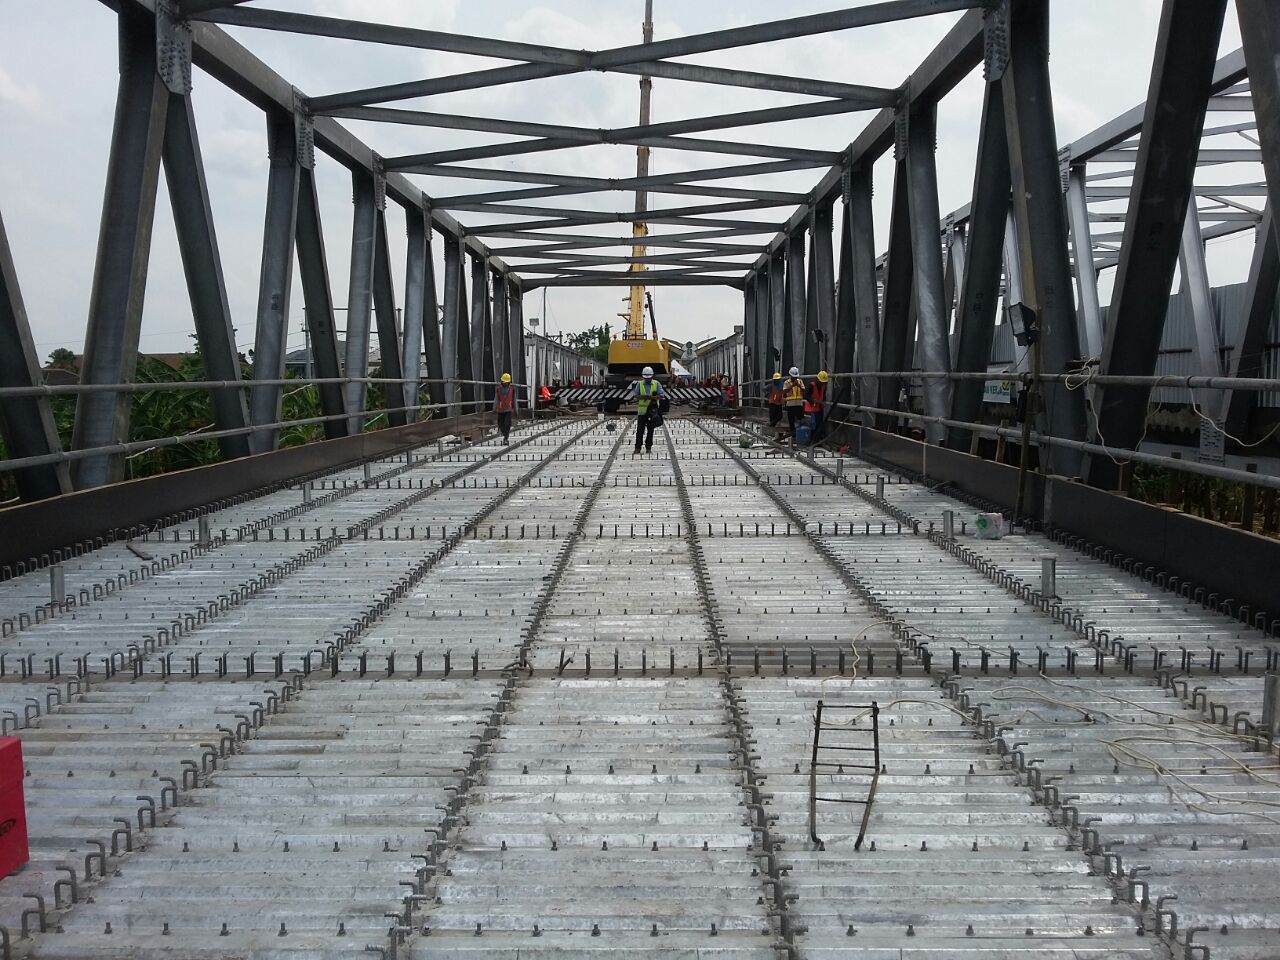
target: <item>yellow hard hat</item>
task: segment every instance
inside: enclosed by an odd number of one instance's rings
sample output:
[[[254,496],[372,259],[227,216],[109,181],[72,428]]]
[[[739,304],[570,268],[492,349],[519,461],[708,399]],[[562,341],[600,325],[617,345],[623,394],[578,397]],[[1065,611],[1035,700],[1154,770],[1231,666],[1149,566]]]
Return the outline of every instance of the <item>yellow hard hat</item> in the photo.
[[[818,373],[817,377],[820,382],[826,383],[829,378],[827,371],[823,370]]]
[[[503,373],[501,377],[501,382],[505,384],[511,382],[511,375],[508,373]]]
[[[783,377],[780,372],[774,372],[771,378],[775,380],[779,380]]]

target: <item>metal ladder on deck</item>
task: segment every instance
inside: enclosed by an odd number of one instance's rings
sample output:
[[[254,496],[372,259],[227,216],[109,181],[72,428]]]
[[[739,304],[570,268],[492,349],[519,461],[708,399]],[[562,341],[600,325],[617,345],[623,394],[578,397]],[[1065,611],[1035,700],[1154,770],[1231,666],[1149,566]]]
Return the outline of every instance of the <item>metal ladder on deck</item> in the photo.
[[[816,809],[819,802],[863,805],[863,810],[859,830],[854,846],[855,851],[860,849],[864,840],[881,769],[878,720],[879,710],[877,702],[873,701],[869,704],[826,704],[821,699],[816,704],[809,782],[809,833],[814,845],[824,845],[817,833]],[[870,779],[866,800],[852,799],[841,796],[824,796],[817,794],[819,768],[835,773]],[[824,711],[856,712],[849,721],[823,724]],[[858,738],[865,739],[868,734],[871,740],[870,746],[854,742]],[[854,738],[838,739],[837,734],[857,734]],[[847,762],[838,758],[846,754],[855,754]],[[867,754],[871,754],[871,763],[864,762]],[[829,735],[824,743],[823,733]]]

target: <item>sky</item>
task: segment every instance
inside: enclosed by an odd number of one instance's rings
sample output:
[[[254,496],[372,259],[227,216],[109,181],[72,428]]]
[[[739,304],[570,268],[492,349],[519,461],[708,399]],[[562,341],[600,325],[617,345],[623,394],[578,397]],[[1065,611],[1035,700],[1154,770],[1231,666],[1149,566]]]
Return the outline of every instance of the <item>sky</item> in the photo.
[[[115,14],[99,0],[0,0],[0,205],[40,358],[59,346],[81,352],[92,280],[117,81]],[[1059,143],[1072,141],[1146,98],[1160,6],[1159,0],[1053,0],[1050,66]],[[247,351],[253,344],[267,169],[265,125],[260,111],[197,70],[192,94],[238,347]],[[606,48],[639,42],[643,0],[488,0],[259,0],[258,6],[584,49]],[[690,59],[712,65],[888,87],[898,86],[960,16],[947,15],[706,54]],[[501,65],[508,61],[227,27],[231,34],[309,96]],[[389,106],[593,127],[632,126],[639,106],[636,76],[594,73],[443,95]],[[193,324],[163,179],[157,204],[140,350],[163,353],[190,348]],[[941,210],[945,213],[969,202],[983,82],[977,70],[940,104],[937,159]],[[656,40],[864,4],[730,0],[696,3],[655,0]],[[653,290],[660,334],[679,340],[725,336],[742,320],[742,293],[729,287],[657,288]],[[778,93],[655,79],[653,122],[798,102]],[[529,294],[524,315],[542,318],[544,332],[571,332],[609,321],[617,326],[627,288],[551,288],[544,312],[540,293]],[[317,173],[334,303],[346,302],[351,211],[351,176],[335,162],[318,154]],[[705,135],[838,151],[854,139],[871,115],[856,113]],[[496,142],[511,138],[464,131],[341,121],[382,155],[393,156]],[[635,172],[635,148],[602,145],[481,163],[603,177],[627,177]],[[1251,239],[1219,240],[1209,253],[1214,283],[1237,282],[1247,273]],[[652,173],[750,160],[654,149]],[[876,249],[885,249],[892,169],[887,157],[875,168]],[[414,177],[432,197],[521,186],[477,180]],[[532,201],[591,210],[627,210],[633,196],[614,193]],[[405,237],[400,210],[389,203],[390,246],[397,289],[403,291]],[[801,192],[810,188],[823,171],[806,170],[756,179],[752,186]],[[289,348],[302,347],[302,299],[296,271],[290,309]],[[1238,48],[1240,35],[1230,5],[1221,51]],[[743,216],[781,222],[790,208]],[[688,198],[658,195],[650,206],[677,206]],[[493,219],[461,212],[468,225]]]

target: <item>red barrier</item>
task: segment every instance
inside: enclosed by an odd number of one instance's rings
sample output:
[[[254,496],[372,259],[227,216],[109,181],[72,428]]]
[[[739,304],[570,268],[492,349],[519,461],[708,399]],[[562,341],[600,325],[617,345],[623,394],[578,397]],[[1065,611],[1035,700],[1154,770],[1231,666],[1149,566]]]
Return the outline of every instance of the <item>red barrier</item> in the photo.
[[[23,789],[24,771],[20,738],[3,736],[0,740],[0,877],[8,877],[28,861],[29,855],[26,814]]]

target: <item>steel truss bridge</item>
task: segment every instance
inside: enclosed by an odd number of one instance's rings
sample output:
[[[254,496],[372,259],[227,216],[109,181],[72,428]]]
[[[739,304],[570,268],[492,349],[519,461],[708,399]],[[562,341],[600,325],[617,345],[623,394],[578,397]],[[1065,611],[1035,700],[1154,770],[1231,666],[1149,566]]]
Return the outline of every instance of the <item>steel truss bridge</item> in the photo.
[[[0,424],[21,503],[0,510],[0,726],[23,741],[31,863],[0,882],[0,954],[48,958],[689,956],[1271,959],[1280,949],[1280,618],[1277,541],[1120,496],[1131,462],[1246,483],[1251,497],[1272,496],[1278,247],[1271,202],[1280,188],[1280,5],[1234,0],[1245,48],[1217,57],[1227,0],[1164,0],[1147,102],[1071,145],[1058,144],[1047,65],[1049,0],[896,0],[614,49],[584,51],[297,13],[234,0],[111,0],[122,38],[120,82],[80,384],[45,385],[7,240],[0,231]],[[493,436],[487,406],[502,368],[527,390],[575,358],[524,328],[524,295],[544,286],[630,285],[634,219],[649,223],[646,285],[726,285],[743,291],[743,330],[706,362],[742,361],[743,408],[670,417],[650,454],[633,457],[629,422],[576,416],[520,417],[508,444]],[[155,196],[164,170],[207,379],[172,387],[210,393],[222,462],[122,483],[129,453],[193,437],[129,440],[134,377]],[[193,66],[264,111],[271,155],[253,371],[241,375],[192,104]],[[595,70],[795,94],[795,105],[606,130],[425,111],[399,101]],[[926,16],[950,16],[947,34],[896,86],[873,87],[689,63],[701,54]],[[352,91],[304,94],[230,37],[229,26],[501,58],[509,65]],[[777,445],[758,422],[759,379],[776,364],[814,369],[825,358],[834,375],[833,448],[800,453]],[[940,100],[976,69],[986,78],[971,204],[942,216],[933,144]],[[346,344],[340,356],[314,165],[317,149],[351,172],[354,207]],[[563,152],[602,142],[738,157],[721,166],[610,180],[555,172]],[[514,137],[502,144],[380,157],[344,119],[481,131]],[[711,138],[718,130],[861,112],[853,143],[827,150]],[[1012,325],[1032,337],[1015,374],[1033,399],[1020,428],[984,421],[981,392]],[[1200,447],[1175,460],[1147,443],[1149,411],[1173,387],[1201,420]],[[1213,288],[1204,242],[1247,229],[1257,236],[1247,285],[1229,298]],[[316,385],[326,440],[281,449],[285,387]],[[284,343],[295,261],[305,302],[314,377],[286,379]],[[548,199],[640,190],[677,198],[639,214],[543,205]],[[888,251],[875,249],[871,197],[875,161],[893,155]],[[392,284],[387,214],[401,209],[408,228],[405,285]],[[975,455],[977,437],[998,437],[1027,451],[1021,469]],[[428,196],[415,177],[491,181],[502,189]],[[75,433],[65,449],[54,427],[50,397],[76,395]],[[804,193],[760,188],[771,174],[809,170],[817,183]],[[381,385],[388,428],[368,431],[370,385]],[[1003,515],[1003,539],[976,537],[978,515]],[[859,758],[874,716],[879,769]],[[1100,307],[1098,276],[1114,269],[1110,308]]]

